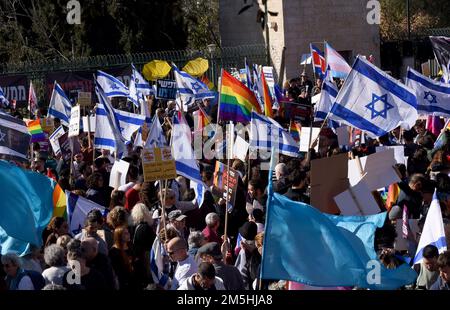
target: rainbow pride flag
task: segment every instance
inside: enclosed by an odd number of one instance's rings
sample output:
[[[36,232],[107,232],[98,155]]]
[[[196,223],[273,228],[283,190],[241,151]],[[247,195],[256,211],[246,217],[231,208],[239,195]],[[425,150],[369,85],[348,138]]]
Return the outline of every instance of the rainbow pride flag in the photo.
[[[265,116],[267,116],[271,118],[273,118],[272,107],[272,101],[269,90],[264,73],[261,70],[261,81],[263,94],[264,106],[264,110]]]
[[[222,73],[221,84],[219,114],[218,119],[226,121],[229,120],[237,122],[247,123],[251,121],[251,114],[253,110],[261,115],[261,108],[253,92],[242,83],[225,70],[223,70]]]
[[[388,193],[385,205],[387,211],[391,211],[390,210],[395,203],[396,203],[400,193],[400,188],[397,182],[393,184],[391,184],[388,189]]]
[[[209,90],[213,90],[215,86],[214,85],[208,78],[206,75],[203,75],[200,80],[201,80],[201,82],[205,84],[205,86],[206,84]]]
[[[441,132],[435,142],[434,147],[436,149],[441,148],[446,143],[445,132],[446,131],[449,130],[450,130],[450,119],[448,119],[445,124],[444,128],[445,130],[444,132]]]
[[[300,140],[301,124],[298,123],[293,120],[291,120],[290,124],[289,131],[291,135],[296,142],[299,142]]]
[[[44,132],[40,124],[40,120],[38,119],[36,120],[32,120],[28,122],[27,121],[27,126],[28,130],[31,135],[31,139],[30,142],[32,143],[37,142],[41,142],[46,140],[46,137]]]
[[[53,217],[62,217],[67,218],[66,209],[66,196],[64,192],[60,186],[56,183],[53,193]]]

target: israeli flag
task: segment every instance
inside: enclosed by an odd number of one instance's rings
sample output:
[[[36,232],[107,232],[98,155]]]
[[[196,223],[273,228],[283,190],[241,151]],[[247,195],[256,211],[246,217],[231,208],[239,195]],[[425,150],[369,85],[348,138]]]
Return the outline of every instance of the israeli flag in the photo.
[[[117,78],[102,71],[98,70],[97,73],[97,81],[103,90],[106,97],[129,97],[130,93],[129,89],[118,79]]]
[[[167,264],[165,261],[168,262],[167,254],[163,245],[160,241],[158,237],[154,241],[150,253],[150,267],[151,273],[154,283],[157,283],[166,289],[169,289],[169,278],[168,273],[169,267],[165,268]],[[163,257],[166,256],[166,259]]]
[[[96,86],[96,91],[99,101],[96,112],[96,130],[94,136],[94,145],[96,148],[107,149],[116,154],[119,159],[126,150],[125,143],[126,142],[120,131],[120,122],[116,117],[112,106],[98,82]]]
[[[149,133],[145,144],[145,148],[158,147],[162,147],[167,146],[167,144],[163,129],[162,128],[161,124],[157,115],[156,114],[153,118]]]
[[[420,114],[450,117],[450,84],[435,81],[408,67],[406,82],[406,85],[415,91],[417,98],[417,110]]]
[[[262,86],[258,68],[258,65],[254,64],[253,65],[253,89],[252,89],[257,99],[257,100],[261,107],[264,112],[264,105],[263,96],[262,98],[260,92],[262,88]]]
[[[150,85],[139,72],[135,67],[133,64],[131,64],[132,68],[132,77],[130,82],[129,89],[130,94],[129,95],[130,101],[131,101],[137,106],[135,107],[139,107],[139,102],[140,100],[146,98],[143,96],[147,96],[154,93],[153,89]]]
[[[426,217],[425,222],[420,239],[416,254],[415,255],[413,264],[417,264],[422,262],[423,258],[423,250],[426,246],[431,244],[437,247],[440,254],[447,250],[446,238],[445,233],[441,209],[439,201],[435,192],[428,212]]]
[[[151,115],[148,104],[144,101],[140,106],[140,114],[144,116],[145,118],[145,123],[148,129],[152,128],[151,127],[152,122]],[[142,126],[138,131],[135,138],[134,145],[135,148],[139,146],[142,147],[145,145],[145,141],[143,141],[142,134]]]
[[[414,91],[402,84],[358,55],[351,71],[338,95],[332,108],[330,117],[335,120],[363,130],[369,135],[373,137],[380,137],[399,126],[409,130],[414,124],[418,117],[416,108],[417,100]]]
[[[288,131],[275,121],[272,119],[258,114],[252,111],[250,139],[250,147],[254,150],[258,149],[267,151],[272,149],[274,146],[275,151],[288,156],[295,157],[299,157],[299,145],[293,138]]]
[[[105,209],[104,207],[92,201],[75,194],[71,192],[66,190],[65,192],[66,198],[66,209],[67,213],[70,232],[74,235],[79,234],[84,226],[85,220],[89,212],[93,210],[99,210],[103,213]]]
[[[0,88],[0,105],[3,107],[7,107],[9,106],[9,102],[5,96],[3,91],[1,87]]]
[[[192,147],[191,131],[189,126],[183,116],[180,117],[174,116],[172,134],[172,144],[173,156],[176,162],[176,166],[177,174],[181,175],[188,179],[197,183],[204,184],[201,178],[199,166],[194,154]]]
[[[322,85],[322,89],[320,94],[320,98],[315,108],[316,109],[315,116],[315,121],[325,120],[333,105],[337,96],[338,92],[337,88],[333,82],[330,74],[326,74]],[[328,120],[328,126],[331,128],[337,128],[341,125],[337,122],[332,120]]]
[[[131,113],[116,109],[113,109],[114,113],[114,118],[118,121],[119,125],[120,131],[122,135],[126,141],[130,141],[133,133],[140,129],[144,123],[146,118],[143,115]],[[106,116],[106,111],[104,107],[97,108],[97,115]]]
[[[71,110],[72,106],[70,101],[67,97],[60,85],[55,81],[54,83],[54,87],[51,98],[48,110],[48,116],[54,118],[59,118],[64,126],[68,127],[71,114]]]
[[[179,106],[182,106],[184,111],[187,111],[188,107],[192,106],[196,100],[208,98],[215,98],[215,92],[209,90],[209,89],[205,84],[198,80],[194,78],[185,72],[181,71],[174,65],[172,66],[177,86],[177,95],[176,100]]]
[[[351,68],[342,56],[333,48],[327,43],[325,43],[326,57],[326,62],[330,69],[331,76],[334,78],[340,78],[345,79],[350,72]]]

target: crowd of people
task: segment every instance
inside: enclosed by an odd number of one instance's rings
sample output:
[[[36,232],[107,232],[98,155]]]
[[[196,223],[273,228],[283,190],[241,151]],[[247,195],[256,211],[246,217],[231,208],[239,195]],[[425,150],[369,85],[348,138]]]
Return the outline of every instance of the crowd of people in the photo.
[[[95,150],[85,132],[78,137],[82,150],[67,161],[37,143],[33,144],[34,158],[25,168],[54,177],[63,190],[71,191],[106,208],[104,213],[94,210],[88,214],[80,232],[69,231],[68,219],[54,216],[42,236],[42,246],[35,245],[26,256],[18,257],[14,252],[1,255],[0,289],[11,290],[164,290],[234,290],[287,289],[289,284],[278,279],[260,280],[260,269],[263,246],[268,181],[268,172],[260,169],[260,161],[232,159],[231,165],[239,174],[235,203],[228,215],[226,240],[224,240],[226,204],[222,190],[213,184],[215,160],[199,160],[202,180],[210,188],[199,206],[187,179],[181,176],[168,181],[167,188],[159,188],[162,184],[144,181],[140,147],[134,147],[131,141],[127,146],[127,151],[122,160],[130,162],[126,184],[114,189],[109,186],[110,171],[115,159],[108,150]],[[438,148],[434,147],[437,136],[427,130],[424,121],[419,120],[414,128],[408,131],[397,129],[377,139],[358,140],[349,146],[340,146],[333,131],[325,126],[321,134],[327,142],[316,152],[312,147],[309,153],[297,158],[281,156],[275,168],[273,190],[297,202],[310,203],[310,172],[312,160],[348,152],[361,157],[374,153],[376,146],[403,145],[408,165],[396,165],[402,177],[398,199],[385,207],[389,214],[384,226],[376,231],[375,245],[380,261],[389,269],[408,262],[403,258],[414,256],[419,238],[409,239],[409,250],[400,252],[395,249],[396,238],[395,224],[402,216],[402,210],[406,205],[411,219],[418,219],[422,229],[434,192],[437,191],[446,230],[447,244],[450,240],[450,155],[449,132],[445,132],[443,144]],[[446,290],[450,289],[450,252],[439,253],[435,245],[428,245],[423,252],[424,262],[413,267],[417,272],[417,282],[407,288]],[[314,84],[303,73],[300,78],[290,80],[283,88],[288,101],[311,105],[311,97],[321,92],[321,80]],[[170,137],[172,118],[177,108],[174,103],[147,97],[151,113],[158,116],[166,137]],[[217,104],[206,98],[201,104],[213,122],[217,121]],[[283,126],[288,127],[289,123],[274,111],[275,117]],[[193,120],[189,111],[185,116],[189,125],[193,128]],[[55,118],[55,129],[61,124]],[[20,117],[14,110],[13,115]]]

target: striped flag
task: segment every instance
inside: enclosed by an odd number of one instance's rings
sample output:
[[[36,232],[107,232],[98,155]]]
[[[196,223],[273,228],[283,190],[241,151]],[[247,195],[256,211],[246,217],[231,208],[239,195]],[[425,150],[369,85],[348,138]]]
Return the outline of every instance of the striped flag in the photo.
[[[301,125],[301,124],[296,122],[293,120],[291,120],[290,124],[289,131],[291,135],[296,142],[298,142],[300,141]]]
[[[5,96],[1,87],[0,88],[0,107],[1,107],[5,108],[9,106],[9,102]]]
[[[395,184],[391,184],[388,189],[388,193],[385,205],[386,210],[389,212],[392,207],[397,202],[400,191],[400,187],[399,187],[398,183],[393,183]]]
[[[31,136],[30,135],[27,127],[24,121],[13,117],[5,113],[0,112],[0,159],[11,160],[24,161],[28,161],[27,158],[28,150]]]
[[[68,127],[71,114],[71,110],[72,106],[70,101],[67,97],[60,85],[55,81],[54,83],[54,87],[51,98],[48,110],[48,116],[54,118],[59,118],[64,126]]]
[[[31,80],[30,82],[29,93],[28,102],[28,106],[30,113],[33,117],[36,117],[37,115],[37,97]]]
[[[37,142],[41,142],[46,140],[46,138],[45,133],[44,133],[40,124],[40,120],[38,118],[37,120],[33,120],[28,122],[27,125],[28,130],[31,135],[31,143]]]
[[[322,80],[324,79],[326,72],[327,68],[326,61],[324,55],[315,45],[311,44],[310,43],[311,56],[312,54],[313,67],[315,74],[316,77],[321,79]]]
[[[70,192],[66,190],[65,194],[67,199],[67,214],[69,225],[70,232],[74,235],[78,234],[84,226],[84,222],[88,213],[93,210],[99,210],[103,213],[105,209],[104,207],[98,204],[80,196]]]
[[[222,70],[222,81],[220,97],[220,103],[218,119],[226,121],[229,120],[239,122],[247,123],[251,121],[251,113],[254,111],[261,114],[262,112],[259,104],[253,92],[242,83],[225,70]]]
[[[268,85],[266,81],[265,75],[262,70],[261,73],[261,79],[262,89],[264,104],[264,112],[266,116],[273,118],[272,107],[272,101]]]
[[[59,184],[56,184],[53,193],[53,217],[62,217],[67,218],[66,209],[66,196]]]
[[[409,214],[408,209],[406,205],[405,204],[403,208],[402,219],[402,235],[403,239],[407,239],[408,238],[409,230],[409,224],[408,222],[409,218]]]
[[[326,62],[330,68],[330,72],[332,77],[335,78],[346,78],[352,69],[341,55],[327,43],[325,44],[326,50]]]

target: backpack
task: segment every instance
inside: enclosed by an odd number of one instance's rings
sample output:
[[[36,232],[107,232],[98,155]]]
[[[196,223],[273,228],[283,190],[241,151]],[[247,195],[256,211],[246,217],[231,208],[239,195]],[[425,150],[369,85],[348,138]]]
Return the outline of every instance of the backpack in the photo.
[[[45,280],[41,274],[41,273],[38,272],[33,270],[25,270],[20,279],[18,279],[17,283],[20,283],[22,277],[26,275],[27,276],[29,276],[33,284],[34,288],[34,290],[42,290],[42,289],[46,284],[45,285]]]

